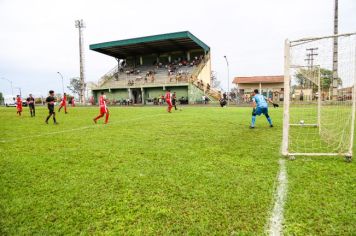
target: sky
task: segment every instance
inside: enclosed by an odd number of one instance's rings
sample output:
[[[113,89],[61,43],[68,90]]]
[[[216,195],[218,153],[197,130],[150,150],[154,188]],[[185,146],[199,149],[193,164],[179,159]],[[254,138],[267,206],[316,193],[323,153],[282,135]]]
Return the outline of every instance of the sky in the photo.
[[[222,0],[218,1],[204,0],[180,0],[176,1],[160,0],[96,0],[0,0],[0,77],[13,81],[14,93],[18,95],[20,87],[23,97],[30,93],[37,95],[46,95],[50,88],[60,92],[62,87],[59,72],[63,73],[65,86],[69,84],[69,78],[79,77],[79,52],[78,31],[75,27],[75,20],[83,19],[85,23],[84,36],[85,70],[86,80],[95,82],[117,64],[114,58],[89,50],[90,44],[137,37],[188,30],[211,47],[212,68],[217,74],[223,89],[227,88],[228,75],[224,55],[228,57],[230,68],[230,83],[235,76],[270,75],[283,75],[283,66],[284,40],[316,36],[330,35],[333,31],[333,0]],[[356,0],[339,0],[339,33],[356,32]],[[0,92],[6,95],[11,95],[10,83],[0,78]]]

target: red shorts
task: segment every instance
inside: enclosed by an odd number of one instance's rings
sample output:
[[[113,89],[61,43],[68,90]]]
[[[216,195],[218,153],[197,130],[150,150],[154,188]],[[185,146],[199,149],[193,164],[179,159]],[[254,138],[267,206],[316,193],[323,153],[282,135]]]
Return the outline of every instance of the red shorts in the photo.
[[[107,107],[100,107],[100,113],[103,114],[108,112],[108,111]]]
[[[22,106],[17,106],[17,111],[18,111],[22,112]]]
[[[61,105],[59,106],[66,106],[66,102],[61,102]]]

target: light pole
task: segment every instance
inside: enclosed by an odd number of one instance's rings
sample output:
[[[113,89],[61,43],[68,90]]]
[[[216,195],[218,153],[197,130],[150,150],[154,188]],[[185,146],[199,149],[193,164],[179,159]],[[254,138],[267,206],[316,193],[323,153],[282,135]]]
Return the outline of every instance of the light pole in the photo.
[[[19,87],[14,87],[19,90],[19,94],[21,98],[22,96],[21,88]]]
[[[13,86],[12,81],[7,79],[3,77],[0,78],[1,79],[5,80],[9,82],[11,86],[11,90],[12,96],[14,96],[13,93]]]
[[[61,76],[62,84],[62,89],[64,95],[64,87],[63,76],[60,72],[56,72]]]
[[[224,57],[226,62],[227,68],[227,76],[228,86],[227,90],[228,90],[227,96],[228,102],[227,100],[227,105],[229,105],[230,99],[229,100],[230,94],[230,87],[229,72],[229,65],[228,60],[226,54]]]

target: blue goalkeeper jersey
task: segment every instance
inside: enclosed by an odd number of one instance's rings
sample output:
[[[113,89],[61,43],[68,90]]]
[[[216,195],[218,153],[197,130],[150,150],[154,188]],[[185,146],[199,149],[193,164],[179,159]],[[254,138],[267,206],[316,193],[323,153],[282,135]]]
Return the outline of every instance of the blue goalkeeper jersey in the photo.
[[[256,101],[256,107],[261,108],[268,108],[268,104],[265,97],[264,96],[260,94],[256,94],[252,99],[255,103]]]

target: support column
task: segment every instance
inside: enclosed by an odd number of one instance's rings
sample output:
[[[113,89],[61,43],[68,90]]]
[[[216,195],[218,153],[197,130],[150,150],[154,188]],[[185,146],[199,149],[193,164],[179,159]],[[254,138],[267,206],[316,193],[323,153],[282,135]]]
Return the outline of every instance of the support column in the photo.
[[[187,55],[187,60],[190,61],[190,52],[188,50]]]
[[[128,88],[128,96],[129,94],[128,98],[131,99],[132,95],[131,97],[131,90],[132,89]]]
[[[143,58],[144,57],[140,56],[140,64],[142,67],[143,63]]]
[[[145,92],[143,87],[141,87],[141,93],[142,105],[145,105]]]

